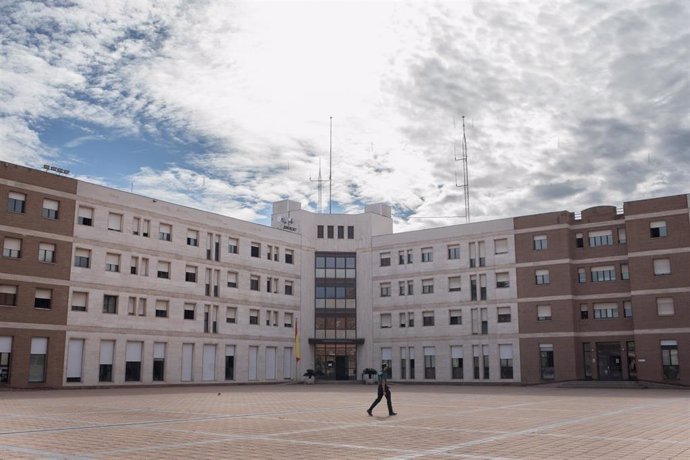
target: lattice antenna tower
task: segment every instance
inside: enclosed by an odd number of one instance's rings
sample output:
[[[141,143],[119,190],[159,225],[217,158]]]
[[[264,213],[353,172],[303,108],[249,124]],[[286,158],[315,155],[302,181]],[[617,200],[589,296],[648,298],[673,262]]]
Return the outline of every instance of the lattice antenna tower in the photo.
[[[461,147],[461,155],[458,159],[457,150],[457,143],[454,143],[454,157],[455,161],[462,161],[463,177],[463,184],[458,184],[457,171],[455,175],[456,183],[456,187],[460,187],[463,189],[466,224],[470,222],[470,204],[469,185],[468,162],[467,142],[465,128],[465,117],[462,115],[462,125],[463,133]]]
[[[319,159],[319,164],[318,179],[311,179],[311,175],[309,181],[317,183],[318,197],[318,213],[323,213],[322,201],[323,183],[330,181],[327,179],[322,179],[321,164],[321,159]]]

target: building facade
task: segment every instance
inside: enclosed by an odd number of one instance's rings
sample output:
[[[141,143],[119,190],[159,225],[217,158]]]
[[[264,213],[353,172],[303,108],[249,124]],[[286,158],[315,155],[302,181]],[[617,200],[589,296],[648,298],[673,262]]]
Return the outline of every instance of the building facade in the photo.
[[[394,381],[490,384],[530,384],[574,380],[639,380],[690,386],[690,212],[686,195],[627,202],[621,211],[609,206],[590,208],[577,215],[564,211],[394,234],[390,206],[371,204],[360,214],[317,214],[301,209],[300,203],[287,200],[274,203],[271,227],[251,223],[7,163],[0,163],[0,245],[0,388],[38,388],[296,381],[310,368],[323,380],[357,380],[365,369],[387,363]]]

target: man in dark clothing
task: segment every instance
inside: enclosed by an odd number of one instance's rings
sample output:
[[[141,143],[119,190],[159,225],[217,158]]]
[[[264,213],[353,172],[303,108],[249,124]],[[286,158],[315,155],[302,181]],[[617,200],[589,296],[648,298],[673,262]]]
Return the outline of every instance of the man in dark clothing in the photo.
[[[391,394],[387,380],[387,365],[383,363],[381,372],[378,375],[378,393],[377,398],[367,410],[368,416],[373,416],[372,411],[385,395],[387,402],[389,416],[398,415],[393,411],[391,398]]]

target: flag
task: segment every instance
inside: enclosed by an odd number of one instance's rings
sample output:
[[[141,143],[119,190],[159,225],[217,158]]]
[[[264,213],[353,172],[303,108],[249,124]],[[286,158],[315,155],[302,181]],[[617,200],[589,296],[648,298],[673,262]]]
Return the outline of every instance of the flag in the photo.
[[[298,325],[298,319],[296,319],[295,322],[295,333],[294,338],[295,358],[297,362],[299,362],[301,358],[300,345],[299,330]]]

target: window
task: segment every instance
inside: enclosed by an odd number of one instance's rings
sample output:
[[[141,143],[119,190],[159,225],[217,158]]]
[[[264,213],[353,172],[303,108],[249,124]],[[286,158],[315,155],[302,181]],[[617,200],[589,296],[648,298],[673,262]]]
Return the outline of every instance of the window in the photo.
[[[474,301],[478,300],[477,289],[477,276],[475,275],[470,275],[470,292],[471,300]]]
[[[433,279],[425,279],[423,280],[422,281],[422,294],[430,294],[434,292],[434,283]]]
[[[37,288],[35,291],[35,298],[34,307],[40,309],[51,309],[52,295],[52,290],[50,289]]]
[[[391,314],[389,313],[381,313],[380,316],[380,328],[391,328],[392,326],[392,321]]]
[[[185,267],[185,281],[188,282],[196,283],[197,279],[197,272],[198,268],[195,266],[189,266],[189,265]]]
[[[89,249],[75,248],[75,256],[74,267],[90,268],[90,260],[91,252]]]
[[[46,263],[55,263],[55,245],[48,243],[39,243],[39,250],[38,261]]]
[[[0,285],[0,306],[17,306],[17,286],[5,285]]]
[[[617,304],[613,303],[610,304],[606,303],[593,304],[594,318],[597,319],[613,319],[619,317]]]
[[[328,225],[327,228],[327,238],[332,239],[334,238],[334,226],[332,225]]]
[[[621,264],[620,269],[621,267],[621,279],[624,280],[629,280],[630,275],[629,274],[629,265],[627,264]]]
[[[546,250],[548,246],[548,240],[546,235],[537,235],[533,237],[533,246],[534,250],[539,251]]]
[[[617,229],[618,236],[618,240],[619,244],[626,244],[627,242],[627,238],[626,229],[621,227]]]
[[[424,352],[425,372],[425,379],[435,379],[435,347],[423,347]]]
[[[673,298],[656,298],[657,308],[657,312],[658,316],[672,316],[675,314],[674,307],[674,303]]]
[[[451,377],[454,379],[464,379],[463,366],[463,346],[451,346]]]
[[[590,247],[604,246],[613,244],[612,231],[610,230],[601,231],[589,232],[588,237],[589,235],[589,243]]]
[[[354,226],[348,226],[347,229],[347,234],[348,239],[354,239]]]
[[[391,284],[389,283],[380,283],[380,296],[383,297],[390,297],[391,295]]]
[[[103,340],[100,344],[99,371],[99,382],[112,382],[113,378],[112,370],[115,344],[115,340]]]
[[[132,234],[136,236],[140,235],[141,227],[141,218],[139,217],[133,217],[132,222]]]
[[[58,219],[59,202],[54,200],[45,199],[43,200],[42,217],[49,219],[54,220]]]
[[[456,260],[460,259],[460,246],[458,245],[448,245],[447,249],[448,255],[448,259],[451,260]]]
[[[289,264],[293,264],[294,262],[294,251],[290,249],[285,249],[284,258],[285,256],[285,263]]]
[[[154,342],[153,347],[153,366],[152,381],[164,381],[165,369],[165,352],[166,344],[159,342]]]
[[[293,325],[293,313],[287,312],[285,312],[284,315],[284,327],[291,328]]]
[[[10,367],[13,337],[5,336],[0,336],[0,384],[4,383],[5,384],[9,383],[10,379]]]
[[[93,226],[93,215],[94,211],[92,208],[79,206],[78,210],[77,219],[77,223],[80,225],[89,226]]]
[[[157,277],[163,279],[170,279],[170,262],[164,261],[158,261],[157,272]]]
[[[321,239],[324,238],[324,226],[322,225],[318,225],[317,228],[317,238]]]
[[[543,321],[552,320],[551,307],[550,305],[538,305],[537,308],[537,317],[538,321]]]
[[[22,241],[19,239],[5,237],[3,245],[3,257],[12,258],[21,258],[21,245]]]
[[[576,236],[576,247],[579,248],[583,248],[584,246],[583,234],[581,233],[577,233]]]
[[[128,316],[132,316],[136,315],[136,302],[137,298],[135,297],[129,297],[128,310]]]
[[[87,311],[88,296],[88,292],[72,292],[71,311]]]
[[[578,283],[585,283],[587,280],[586,273],[586,269],[584,268],[579,268],[577,269],[578,277]]]
[[[237,308],[235,307],[226,307],[226,323],[231,324],[235,324],[236,322]]]
[[[480,308],[481,328],[481,334],[484,335],[488,334],[488,308]]]
[[[501,379],[513,379],[513,348],[512,344],[499,344],[500,376]]]
[[[554,367],[554,353],[552,344],[539,344],[540,358],[540,372],[542,380],[553,380],[555,376]]]
[[[257,309],[250,309],[249,314],[249,324],[252,325],[258,325],[259,323],[259,310]]]
[[[624,301],[623,303],[624,317],[627,318],[631,318],[633,315],[632,306],[632,302],[630,301]]]
[[[187,237],[186,239],[187,245],[191,246],[198,247],[199,243],[199,231],[195,230],[188,229],[187,233]]]
[[[399,281],[399,296],[403,296],[406,295],[406,282],[404,281]]]
[[[344,226],[340,225],[338,226],[337,227],[337,238],[340,239],[344,239]]]
[[[423,263],[428,262],[432,262],[433,260],[433,249],[431,248],[422,248],[421,251],[421,260]]]
[[[654,271],[654,275],[660,276],[661,275],[666,275],[671,274],[671,270],[670,259],[655,259],[653,262]]]
[[[233,254],[238,254],[239,252],[239,243],[237,238],[229,238],[228,241],[228,253]]]
[[[112,212],[108,214],[108,224],[107,229],[113,231],[121,232],[122,228],[122,214],[112,213]]]
[[[40,383],[45,382],[47,362],[48,338],[44,337],[33,337],[31,340],[28,381],[30,383]]]
[[[147,299],[145,298],[139,298],[138,301],[138,316],[143,317],[147,316],[146,315],[146,307]]]
[[[225,380],[234,380],[234,361],[235,345],[226,345],[225,350]]]
[[[293,295],[293,281],[287,280],[284,283],[284,291],[285,295]]]
[[[227,287],[233,288],[237,288],[238,284],[238,273],[236,272],[227,272]]]
[[[408,312],[408,327],[414,327],[414,316],[415,316],[414,312]]]
[[[401,250],[398,254],[399,258],[399,265],[401,265],[405,264],[405,251]]]
[[[24,213],[25,211],[26,195],[21,193],[13,192],[9,192],[8,203],[8,211],[14,213]]]
[[[588,305],[586,304],[580,304],[580,319],[588,319],[589,314]]]
[[[406,257],[407,261],[406,259],[407,264],[409,264],[413,263],[413,250],[407,250]]]
[[[434,326],[434,312],[432,311],[424,311],[423,313],[422,311],[423,317],[423,326]]]
[[[388,379],[392,378],[392,348],[388,347],[381,347],[381,355],[382,359],[381,364],[386,366],[386,376]]]
[[[650,237],[653,238],[665,237],[668,235],[667,230],[666,221],[656,221],[650,223]]]
[[[500,238],[502,239],[498,239],[494,240],[495,255],[496,254],[504,254],[508,253],[508,242],[506,238]]]
[[[103,313],[110,314],[117,314],[118,296],[105,294],[103,298]]]
[[[155,310],[155,317],[163,318],[167,318],[168,316],[169,302],[166,300],[162,300],[158,299],[157,301],[156,299]]]
[[[105,261],[105,270],[109,272],[119,272],[120,260],[120,254],[115,254],[107,253]]]
[[[507,272],[504,272],[500,273],[496,273],[496,288],[507,288],[510,286],[509,277],[509,273]]]
[[[449,292],[457,292],[461,291],[461,278],[460,276],[457,276],[453,277],[449,277],[448,280]]]
[[[536,282],[537,285],[543,285],[548,284],[550,283],[549,270],[536,270],[535,274]]]
[[[139,262],[139,257],[137,256],[131,256],[130,265],[130,274],[135,276],[138,272]]]
[[[391,259],[390,252],[382,252],[384,253],[380,253],[380,265],[381,267],[390,266],[391,264]]]
[[[598,282],[615,281],[616,279],[614,266],[605,266],[603,267],[592,267],[591,272],[591,278],[592,282]]]
[[[260,258],[261,248],[260,250],[261,246],[260,243],[251,242],[251,257]]]
[[[497,322],[500,323],[510,323],[511,321],[511,307],[507,306],[503,306],[505,307],[497,307]]]
[[[250,278],[250,290],[255,291],[259,291],[260,279],[260,277],[255,275],[251,275]]]
[[[126,349],[125,372],[125,381],[141,381],[141,366],[143,342],[126,342]]]
[[[450,310],[449,311],[449,324],[452,325],[462,325],[462,310],[460,309],[452,309]]]
[[[184,306],[183,315],[183,319],[188,320],[194,320],[195,318],[195,309],[196,305],[192,303],[185,303]]]
[[[663,378],[669,380],[677,380],[679,377],[679,367],[678,345],[676,340],[663,340],[660,342],[661,348]]]
[[[403,328],[407,326],[407,313],[403,312],[402,312],[400,313],[399,314],[399,327]]]

